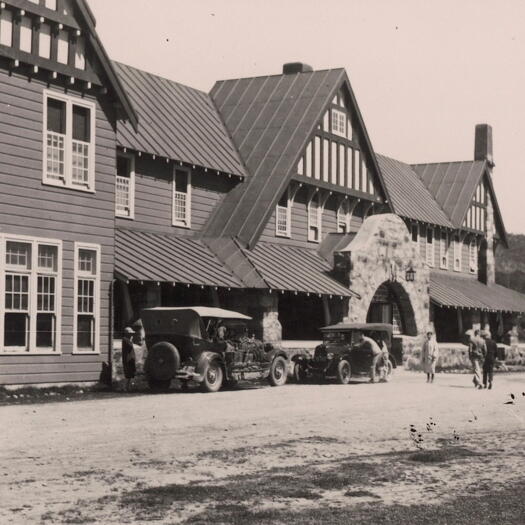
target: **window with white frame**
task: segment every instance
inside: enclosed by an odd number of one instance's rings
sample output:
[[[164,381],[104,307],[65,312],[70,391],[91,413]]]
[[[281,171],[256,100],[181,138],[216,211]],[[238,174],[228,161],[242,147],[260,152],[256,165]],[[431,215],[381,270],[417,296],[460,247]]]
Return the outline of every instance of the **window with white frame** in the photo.
[[[469,245],[469,268],[471,273],[477,273],[478,269],[478,253],[477,242],[475,238],[472,238]]]
[[[93,192],[95,187],[94,172],[95,150],[95,104],[81,99],[66,96],[49,91],[45,91],[44,96],[44,183]]]
[[[290,193],[288,188],[279,201],[276,207],[276,235],[282,237],[291,237],[291,206]]]
[[[427,227],[426,234],[426,261],[429,266],[433,267],[435,263],[434,237],[434,231],[432,227]]]
[[[58,351],[60,332],[60,291],[61,261],[61,245],[60,241],[8,236],[2,239],[2,280],[1,285],[3,298],[0,322],[2,337],[2,349],[4,353],[49,353]]]
[[[175,168],[173,174],[173,225],[187,228],[191,228],[191,174],[189,170],[180,168]]]
[[[461,271],[462,261],[462,243],[459,235],[454,236],[454,270],[457,271]]]
[[[115,212],[117,216],[133,219],[134,218],[135,168],[135,160],[133,155],[125,154],[119,154],[117,157],[116,194],[115,198],[116,208]]]
[[[442,231],[440,238],[440,267],[443,269],[448,269],[449,261],[449,240],[447,231]]]
[[[89,244],[75,243],[75,281],[74,290],[75,296],[74,311],[74,352],[79,353],[95,353],[99,352],[100,294],[100,246]]]
[[[343,200],[339,206],[337,212],[337,233],[350,233],[350,224],[351,220],[350,207],[348,200]]]
[[[308,203],[308,240],[312,242],[320,242],[321,237],[322,223],[322,209],[320,203],[320,197],[319,193],[315,193]]]
[[[331,111],[331,129],[332,133],[339,136],[346,137],[346,128],[347,120],[345,112],[333,109]]]

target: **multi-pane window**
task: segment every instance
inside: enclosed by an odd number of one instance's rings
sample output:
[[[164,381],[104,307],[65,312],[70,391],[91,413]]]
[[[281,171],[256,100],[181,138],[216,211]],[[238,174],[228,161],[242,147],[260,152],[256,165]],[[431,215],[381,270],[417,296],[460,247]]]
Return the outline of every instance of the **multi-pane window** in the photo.
[[[4,249],[3,270],[4,274],[3,283],[3,311],[0,319],[3,335],[3,352],[53,352],[58,350],[58,341],[59,297],[57,285],[60,269],[60,261],[59,257],[60,245],[57,241],[17,240],[8,238],[2,245]]]
[[[429,266],[433,267],[435,263],[434,239],[434,231],[432,227],[427,227],[426,234],[426,262]]]
[[[442,230],[440,240],[440,267],[443,269],[448,269],[449,261],[449,244],[448,233]]]
[[[454,238],[454,270],[457,271],[461,271],[462,261],[462,244],[459,236],[457,234]]]
[[[118,155],[117,158],[116,195],[116,215],[120,217],[133,218],[134,216],[134,183],[135,179],[134,174],[134,157],[131,155]]]
[[[188,170],[176,168],[173,174],[173,225],[187,228],[191,228],[191,175]]]
[[[477,243],[475,238],[472,238],[469,245],[469,268],[471,273],[477,273],[478,269],[478,254]]]
[[[90,353],[98,351],[99,328],[99,300],[100,278],[100,247],[93,245],[86,245],[76,244],[75,271],[75,352]]]
[[[88,102],[45,92],[45,141],[44,182],[56,185],[85,190],[94,190],[94,131],[95,105]]]
[[[419,244],[419,226],[417,223],[413,223],[412,225],[411,223],[411,240],[416,248]]]
[[[276,207],[276,235],[282,237],[291,237],[291,203],[290,199],[289,190],[287,190],[283,195],[279,201]]]
[[[308,240],[312,242],[320,242],[321,237],[322,221],[322,208],[319,201],[320,198],[319,193],[316,193],[310,200],[308,204]]]
[[[351,216],[350,212],[349,203],[347,200],[343,200],[337,210],[337,233],[350,233],[350,226]]]
[[[332,124],[331,129],[332,133],[339,136],[346,137],[346,125],[347,121],[346,114],[343,112],[332,108],[331,113]]]

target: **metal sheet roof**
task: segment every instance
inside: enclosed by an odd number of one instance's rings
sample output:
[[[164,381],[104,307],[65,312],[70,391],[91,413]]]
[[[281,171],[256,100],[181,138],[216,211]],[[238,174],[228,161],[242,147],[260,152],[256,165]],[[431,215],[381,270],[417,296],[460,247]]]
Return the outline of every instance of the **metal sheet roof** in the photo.
[[[242,288],[243,284],[204,244],[195,239],[183,236],[143,232],[131,230],[116,229],[115,258],[115,271],[130,280],[170,282],[198,285]]]
[[[246,172],[238,154],[218,114],[210,97],[206,93],[120,63],[115,63],[115,69],[139,116],[140,124],[137,132],[128,124],[119,122],[117,132],[117,142],[120,146],[195,165],[236,175],[245,176]]]
[[[486,169],[486,161],[466,161],[462,162],[449,162],[425,164],[417,164],[412,166],[436,200],[446,213],[456,228],[461,228],[475,192]]]
[[[356,296],[356,294],[330,276],[331,265],[314,250],[304,248],[294,247],[279,243],[259,242],[253,250],[242,250],[269,288],[277,290],[327,295]]]
[[[497,284],[487,286],[474,278],[442,272],[431,271],[430,292],[431,300],[441,306],[479,309],[487,311],[525,312],[525,295]]]
[[[208,223],[206,235],[213,237],[229,236],[238,238],[250,247],[254,246],[276,203],[288,185],[297,162],[333,97],[342,86],[348,93],[360,138],[361,146],[370,157],[371,165],[375,164],[372,148],[346,74],[343,68],[319,71],[220,81],[212,89],[211,96],[250,174],[250,179],[247,184],[238,186],[224,200],[221,206]],[[384,190],[381,179],[377,186]]]
[[[185,311],[189,310],[195,313],[201,317],[208,317],[213,318],[228,319],[251,320],[252,318],[246,315],[233,311],[215,307],[209,307],[196,306],[192,307],[157,307],[144,309],[143,311],[171,311],[175,312],[180,311]]]
[[[403,217],[441,226],[452,228],[453,225],[420,178],[416,172],[407,164],[382,155],[376,155],[388,192],[394,212]]]

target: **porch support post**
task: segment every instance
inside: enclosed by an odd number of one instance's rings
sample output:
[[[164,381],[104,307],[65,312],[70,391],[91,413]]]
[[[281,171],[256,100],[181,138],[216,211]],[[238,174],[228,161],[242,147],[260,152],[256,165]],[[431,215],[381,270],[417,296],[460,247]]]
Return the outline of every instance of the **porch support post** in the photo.
[[[462,312],[461,308],[457,308],[457,312],[458,332],[461,338],[462,334],[463,336],[464,330],[463,321]]]
[[[331,324],[331,316],[329,300],[327,296],[323,294],[322,300],[324,316],[325,325],[327,326]]]

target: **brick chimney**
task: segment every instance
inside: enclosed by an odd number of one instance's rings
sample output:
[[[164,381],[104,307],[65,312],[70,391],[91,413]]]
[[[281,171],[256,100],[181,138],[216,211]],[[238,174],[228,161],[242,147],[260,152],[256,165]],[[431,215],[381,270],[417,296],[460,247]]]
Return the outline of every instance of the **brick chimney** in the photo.
[[[490,167],[494,167],[493,153],[492,126],[486,124],[478,124],[475,128],[475,145],[474,160],[485,160],[489,163]]]
[[[309,65],[301,62],[292,62],[283,64],[283,74],[295,74],[308,72],[312,72],[313,68]]]

